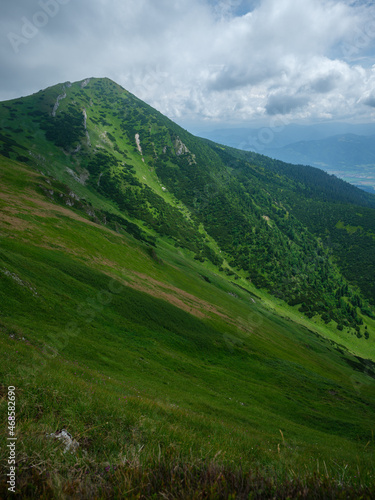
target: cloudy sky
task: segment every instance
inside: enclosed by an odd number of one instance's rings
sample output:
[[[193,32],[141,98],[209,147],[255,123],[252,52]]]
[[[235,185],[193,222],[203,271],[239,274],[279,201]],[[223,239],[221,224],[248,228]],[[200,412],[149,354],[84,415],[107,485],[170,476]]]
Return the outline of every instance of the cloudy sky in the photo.
[[[363,0],[35,0],[0,0],[0,101],[26,95],[60,82],[81,80],[90,76],[107,76],[182,125],[207,126],[252,124],[265,125],[281,119],[287,122],[308,123],[335,120],[370,123],[375,117],[375,2]]]

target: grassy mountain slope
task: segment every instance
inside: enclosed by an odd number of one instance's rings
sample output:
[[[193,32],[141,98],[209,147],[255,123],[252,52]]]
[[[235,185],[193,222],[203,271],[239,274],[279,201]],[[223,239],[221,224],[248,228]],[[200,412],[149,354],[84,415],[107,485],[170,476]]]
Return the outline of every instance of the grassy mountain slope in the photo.
[[[280,261],[291,253],[311,256],[310,269],[329,261],[325,251],[296,219],[284,229],[281,221],[293,218],[287,209],[279,207],[283,217],[264,211],[274,198],[266,183],[256,183],[259,166],[251,169],[254,194],[236,172],[236,156],[223,160],[224,151],[200,142],[109,81],[93,80],[85,86],[72,84],[56,112],[57,126],[49,115],[62,91],[60,86],[17,102],[5,103],[2,112],[0,254],[1,419],[6,422],[7,386],[15,385],[17,400],[17,488],[23,498],[60,496],[162,498],[163,492],[171,498],[247,498],[250,491],[257,498],[333,495],[337,498],[370,498],[374,491],[375,321],[357,308],[362,338],[301,314],[296,306],[286,305],[282,292],[278,300],[266,292],[272,271],[263,266],[254,240],[279,242]],[[233,254],[229,242],[238,231],[238,247],[245,241],[263,274],[265,289],[257,289],[248,278],[255,266],[233,262],[245,252],[239,247]],[[64,453],[61,444],[45,435],[65,427],[80,444],[77,454]],[[115,100],[110,118],[112,91],[130,101],[123,111]],[[242,221],[246,228],[259,222],[255,239],[240,233]],[[83,119],[70,120],[85,101],[87,137]],[[346,286],[337,268],[332,267],[327,276]],[[248,190],[251,202],[242,198],[241,183]],[[349,288],[343,290],[342,301],[349,305]],[[224,209],[234,217],[223,226]],[[0,494],[6,496],[6,483],[1,477]],[[2,447],[1,464],[6,468],[6,449]],[[93,104],[101,96],[105,107]],[[117,122],[115,113],[127,115]],[[298,275],[298,268],[290,274],[290,280]],[[8,431],[2,426],[3,443]],[[139,133],[141,153],[135,138]],[[331,294],[328,285],[321,293]],[[224,169],[234,177],[232,184]]]
[[[290,305],[298,305],[311,316],[318,314],[327,322],[333,321],[349,334],[365,335],[362,314],[367,314],[368,307],[354,290],[349,290],[337,267],[330,261],[327,251],[311,232],[305,230],[306,221],[290,215],[290,201],[282,194],[306,185],[309,192],[309,179],[292,177],[286,170],[282,178],[278,171],[256,162],[238,160],[239,152],[207,143],[189,134],[156,111],[109,80],[92,79],[84,82],[53,87],[23,100],[10,101],[2,106],[1,115],[4,132],[3,154],[12,157],[12,147],[16,151],[15,159],[25,158],[24,151],[29,151],[28,158],[62,182],[68,184],[77,196],[104,208],[97,217],[113,225],[119,223],[146,241],[154,243],[157,236],[168,237],[178,247],[190,250],[198,261],[209,260],[230,274],[242,269],[252,283],[283,299]],[[349,193],[353,199],[349,202],[365,204],[371,211],[375,205],[374,198],[332,177],[330,189],[326,189],[327,179],[316,179],[315,191],[326,191],[329,201],[335,196],[345,200]],[[374,302],[373,290],[362,286],[362,292]],[[13,143],[18,141],[22,148],[18,150]],[[40,150],[47,153],[40,158]]]
[[[150,492],[168,490],[173,483],[177,497],[191,498],[195,492],[212,487],[211,498],[241,489],[244,471],[252,470],[254,477],[246,477],[245,485],[266,497],[276,491],[343,491],[348,496],[371,491],[374,475],[372,434],[375,409],[374,364],[350,354],[344,347],[325,339],[312,324],[308,328],[274,313],[265,300],[250,294],[166,242],[160,241],[156,256],[145,243],[92,222],[85,213],[47,200],[38,187],[50,180],[14,161],[2,158],[1,279],[1,341],[2,419],[6,410],[6,387],[13,384],[17,389],[18,485],[24,496],[55,495],[60,488],[64,497],[75,493],[115,496],[119,491]],[[66,427],[80,443],[80,451],[73,456],[45,435]],[[197,474],[208,474],[207,484],[200,484]],[[186,483],[179,483],[171,471],[175,468]],[[235,470],[242,463],[242,473]]]

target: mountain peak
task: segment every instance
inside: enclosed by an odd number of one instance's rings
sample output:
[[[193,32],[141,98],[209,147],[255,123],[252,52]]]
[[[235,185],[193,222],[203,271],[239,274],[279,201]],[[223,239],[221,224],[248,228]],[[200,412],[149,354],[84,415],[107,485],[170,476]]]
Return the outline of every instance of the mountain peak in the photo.
[[[193,136],[108,78],[87,78],[73,83],[67,82],[51,87],[32,96],[2,106],[2,118],[18,145],[35,160],[40,152],[48,151],[49,161],[45,160],[44,169],[73,190],[88,190],[84,197],[98,197],[111,206],[112,218],[120,217],[127,229],[135,224],[138,237],[150,243],[167,236],[175,246],[193,252],[197,260],[214,264],[234,276],[244,272],[248,281],[279,296],[291,305],[300,304],[309,315],[319,314],[328,320],[334,320],[340,325],[347,313],[337,302],[335,295],[343,279],[337,269],[331,264],[326,250],[306,226],[309,222],[299,210],[300,204],[353,203],[365,207],[375,206],[374,197],[319,170],[308,167],[295,167],[252,153],[248,153],[211,143]],[[315,287],[319,285],[323,289],[324,303],[317,306]],[[8,156],[23,156],[16,146],[9,146]],[[14,128],[17,121],[23,123],[23,130]],[[311,263],[308,274],[304,262],[307,258]],[[349,317],[349,323],[357,327]],[[369,297],[374,296],[372,287]]]

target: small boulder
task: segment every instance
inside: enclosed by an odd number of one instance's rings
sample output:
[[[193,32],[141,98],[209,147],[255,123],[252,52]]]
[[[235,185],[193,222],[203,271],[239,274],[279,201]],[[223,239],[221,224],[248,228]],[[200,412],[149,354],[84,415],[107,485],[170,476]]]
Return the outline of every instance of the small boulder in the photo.
[[[45,435],[49,438],[52,438],[57,439],[63,442],[65,446],[64,453],[68,452],[69,450],[72,454],[76,452],[79,446],[79,444],[66,429],[62,429],[53,433]]]

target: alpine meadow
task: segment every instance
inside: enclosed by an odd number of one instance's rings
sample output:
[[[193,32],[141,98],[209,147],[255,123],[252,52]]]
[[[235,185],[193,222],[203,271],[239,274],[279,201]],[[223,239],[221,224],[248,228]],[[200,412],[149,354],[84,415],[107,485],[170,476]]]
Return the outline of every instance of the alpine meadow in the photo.
[[[314,167],[287,164],[252,152],[237,150],[191,134],[108,78],[89,78],[80,82],[59,84],[32,95],[0,103],[0,336],[1,498],[272,499],[302,498],[370,499],[375,497],[375,196]],[[9,492],[9,386],[15,389],[16,494]]]

